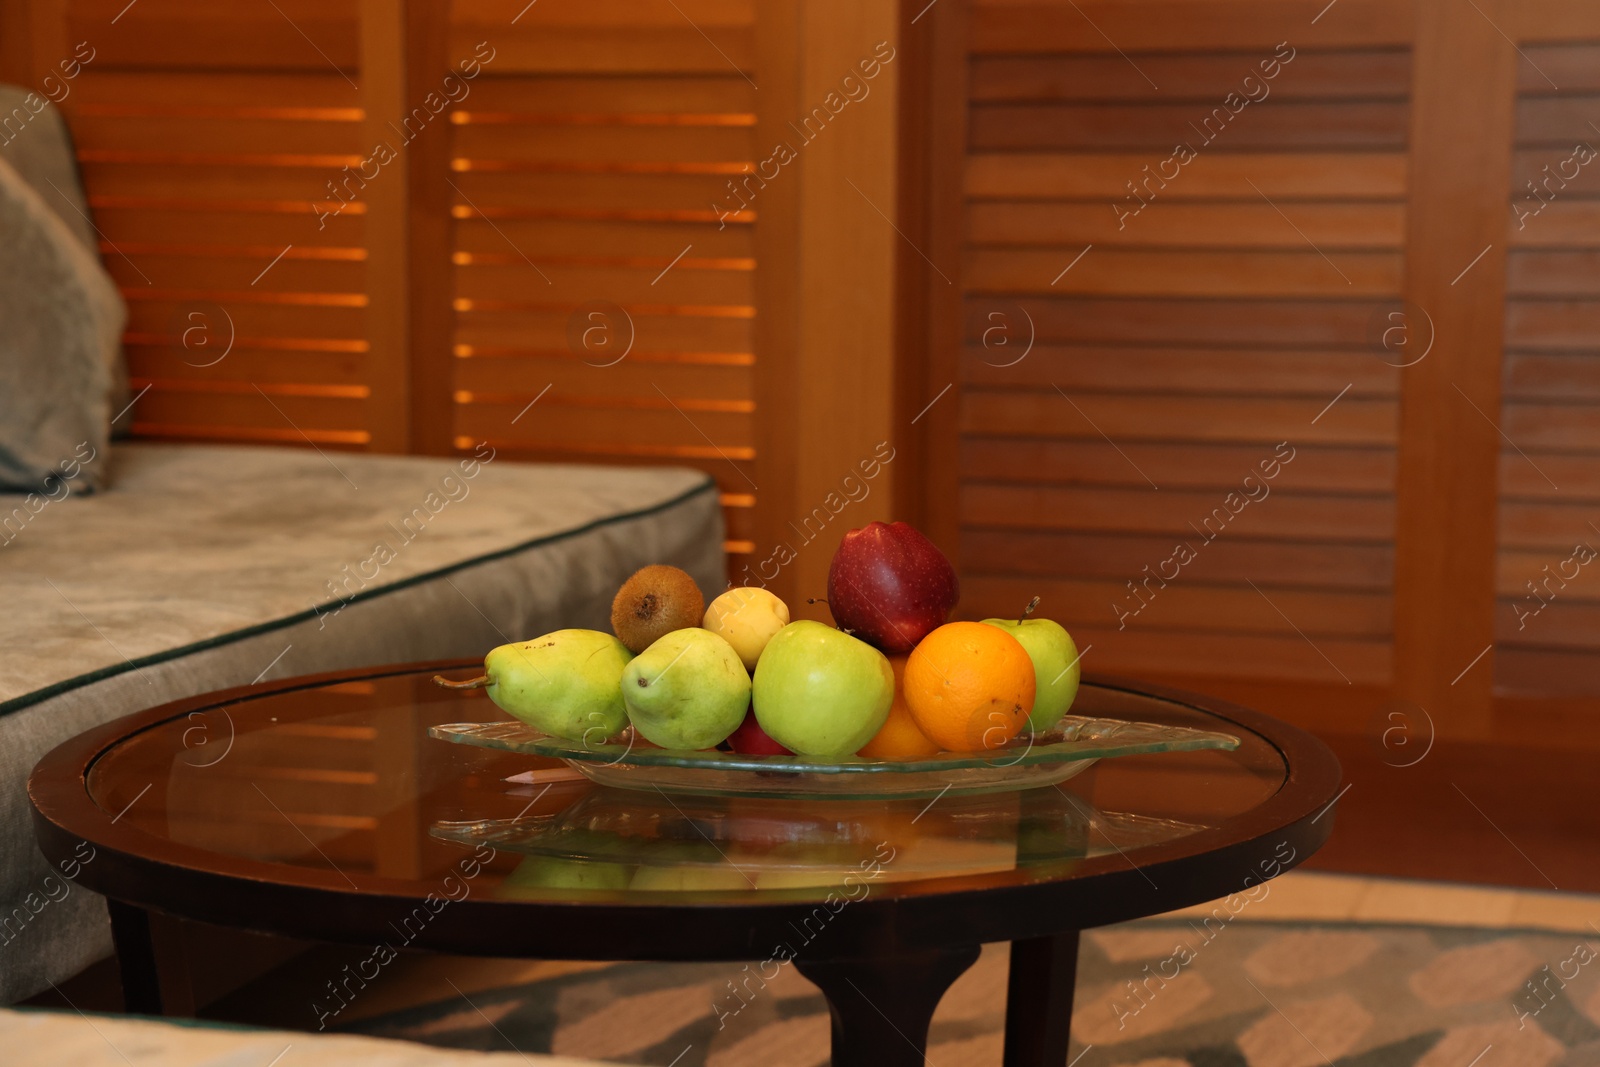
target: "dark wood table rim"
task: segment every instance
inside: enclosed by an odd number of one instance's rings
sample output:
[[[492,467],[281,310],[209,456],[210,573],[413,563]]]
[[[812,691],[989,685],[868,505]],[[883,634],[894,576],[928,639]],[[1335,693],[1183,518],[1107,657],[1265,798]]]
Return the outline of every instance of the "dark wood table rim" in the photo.
[[[1022,870],[1010,882],[993,874],[885,884],[829,917],[829,936],[806,948],[821,958],[857,958],[914,947],[929,949],[1038,938],[1137,918],[1245,891],[1262,879],[1262,868],[1276,856],[1284,871],[1300,863],[1325,841],[1333,825],[1329,805],[1341,780],[1338,761],[1320,741],[1296,727],[1231,704],[1165,688],[1106,678],[1085,678],[1096,686],[1164,699],[1203,711],[1259,735],[1278,749],[1290,772],[1274,796],[1222,826],[1138,851],[1139,866],[1114,853],[1081,862],[1070,879],[1031,882]],[[123,717],[64,743],[40,761],[27,783],[40,849],[54,865],[87,840],[97,854],[80,872],[79,884],[124,903],[184,918],[294,937],[367,945],[393,936],[392,918],[410,913],[422,900],[413,882],[354,874],[355,889],[338,873],[221,855],[115,824],[88,794],[88,776],[96,760],[115,743],[196,711],[342,682],[473,666],[474,660],[350,670],[263,683],[187,699]],[[763,958],[819,907],[815,891],[778,889],[753,900],[746,894],[697,894],[694,900],[650,899],[598,892],[586,900],[539,902],[464,898],[439,911],[409,947],[452,953],[573,959],[736,960]]]

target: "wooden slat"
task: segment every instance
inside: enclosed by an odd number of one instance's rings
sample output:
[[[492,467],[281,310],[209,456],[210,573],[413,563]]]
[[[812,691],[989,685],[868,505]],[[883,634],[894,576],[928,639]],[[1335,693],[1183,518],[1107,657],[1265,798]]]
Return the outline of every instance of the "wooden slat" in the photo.
[[[526,220],[509,218],[492,222],[475,217],[461,220],[455,226],[457,252],[476,257],[518,257],[523,254],[534,260],[596,265],[654,265],[659,272],[682,253],[680,265],[700,269],[714,265],[730,270],[754,264],[754,241],[750,226],[719,227],[709,223],[555,219]]]
[[[963,595],[975,604],[1012,604],[1017,612],[1036,594],[1052,605],[1050,617],[1071,631],[1085,627],[1117,627],[1121,618],[1128,629],[1182,631],[1204,630],[1214,634],[1270,636],[1295,636],[1295,626],[1312,638],[1377,638],[1386,637],[1393,610],[1388,595],[1360,592],[1309,591],[1275,588],[1265,589],[1270,601],[1248,585],[1228,586],[1204,585],[1183,576],[1162,586],[1158,579],[1139,589],[1149,600],[1144,602],[1121,581],[1047,580],[970,575],[963,583]],[[1141,575],[1128,576],[1137,585]]]
[[[321,252],[364,259],[362,215],[347,212],[327,219],[319,226],[316,216],[302,207],[293,211],[204,210],[204,204],[191,207],[152,207],[117,201],[113,207],[103,203],[92,205],[95,222],[104,237],[134,257],[139,249],[193,250],[191,254],[207,254],[244,249],[270,249],[269,258],[289,244],[296,246],[288,255]]]
[[[1585,301],[1549,299],[1542,300],[1510,299],[1505,302],[1505,342],[1507,346],[1527,350],[1583,350],[1592,348],[1593,340],[1600,332],[1600,304]]]
[[[194,165],[177,167],[153,162],[111,163],[80,159],[80,166],[92,207],[109,198],[119,202],[129,197],[164,206],[210,205],[219,208],[302,211],[315,218],[314,204],[324,204],[327,211],[338,206],[326,183],[340,176],[339,169],[320,164],[293,166]],[[347,206],[342,216],[363,214],[366,206],[358,202]]]
[[[456,405],[455,433],[478,439],[497,437],[518,443],[521,448],[571,448],[582,445],[619,452],[637,446],[675,449],[677,454],[712,459],[724,454],[733,460],[752,459],[752,419],[747,415],[691,410],[685,415],[664,404],[656,409],[614,406],[563,404],[549,397],[513,426],[511,422],[531,398],[518,395],[501,402],[488,401]],[[688,425],[690,419],[709,438],[709,442]]]
[[[497,75],[491,64],[484,77],[475,82],[468,97],[452,111],[455,122],[499,121],[505,115],[567,116],[570,121],[611,120],[621,117],[670,117],[677,121],[702,122],[709,118],[753,123],[757,104],[756,89],[731,69],[702,77],[686,76],[660,77],[641,76],[627,77],[549,75],[509,77]]]
[[[359,113],[352,117],[325,120],[265,119],[218,116],[201,118],[179,115],[132,116],[83,114],[81,108],[72,125],[76,144],[96,152],[187,153],[259,158],[267,156],[343,155],[359,152]]]
[[[365,313],[361,308],[254,304],[230,304],[223,302],[238,338],[272,337],[295,338],[364,339]],[[127,332],[131,334],[151,334],[159,336],[178,336],[187,313],[200,304],[211,305],[219,294],[195,294],[181,298],[135,299],[141,291],[131,288],[125,294],[129,299]]]
[[[974,151],[1095,151],[1143,149],[1169,155],[1177,142],[1197,145],[1212,137],[1229,151],[1384,149],[1404,147],[1407,136],[1405,100],[1354,102],[1275,102],[1251,115],[1251,104],[1223,105],[1220,99],[1211,104],[1000,104],[972,108],[971,142]],[[1253,82],[1257,97],[1261,96],[1260,82]]]
[[[560,304],[573,307],[596,300],[608,300],[627,306],[638,304],[737,309],[754,307],[751,270],[696,269],[679,264],[666,271],[667,263],[639,268],[566,265],[539,272],[519,260],[511,265],[478,263],[455,270],[457,298],[476,302],[504,302],[539,305]]]
[[[167,345],[125,344],[130,376],[138,378],[158,378],[164,380],[226,381],[270,385],[314,382],[332,385],[355,386],[365,383],[367,372],[365,356],[359,353],[320,353],[264,351],[237,344],[220,362],[207,366],[210,357],[200,351],[184,349],[179,340]]]
[[[669,397],[696,400],[748,401],[754,392],[754,367],[637,362],[626,358],[612,367],[588,366],[567,352],[556,358],[457,359],[454,380],[457,389],[473,392],[500,392],[525,393],[530,401],[549,385],[545,400],[565,397],[634,398],[659,401],[663,392]]]
[[[1393,401],[1345,398],[1329,416],[1312,424],[1318,405],[1302,401],[1218,397],[1198,404],[1181,397],[1099,395],[1068,399],[1057,393],[974,391],[962,397],[962,432],[978,434],[1007,434],[1062,438],[1101,439],[1102,434],[1114,441],[1313,442],[1364,445],[1388,444],[1394,442],[1399,411]]]
[[[558,313],[502,310],[462,312],[458,318],[457,343],[483,347],[551,351],[566,351],[568,343],[568,315]],[[646,315],[635,313],[633,319],[639,349],[655,352],[718,352],[739,353],[751,351],[751,323],[749,319]]]
[[[1538,608],[1540,600],[1600,601],[1600,575],[1593,573],[1593,562],[1582,563],[1585,554],[1578,551],[1580,545],[1592,552],[1600,542],[1600,537],[1593,528],[1586,526],[1572,532],[1571,544],[1554,551],[1502,550],[1495,591],[1503,603],[1519,602],[1528,597],[1526,607],[1530,610]],[[1535,585],[1534,591],[1528,588],[1529,581]],[[1594,643],[1600,644],[1600,634]]]
[[[211,114],[227,110],[248,114],[308,109],[323,113],[361,108],[361,94],[336,73],[327,70],[303,72],[230,71],[183,69],[127,71],[100,70],[97,62],[85,68],[63,106],[75,116],[90,110],[118,112],[133,109],[171,114]]]
[[[1576,143],[1588,143],[1595,135],[1591,123],[1595,114],[1600,113],[1600,91],[1584,94],[1574,93],[1570,84],[1561,96],[1547,98],[1523,96],[1519,100],[1516,113],[1516,142],[1519,147],[1543,146],[1555,150],[1558,157],[1563,158],[1571,154]],[[1575,163],[1567,168],[1568,173],[1578,168]],[[1591,53],[1591,58],[1600,58],[1600,53]]]
[[[102,248],[105,265],[117,283],[132,290],[145,284],[146,276],[154,287],[211,295],[227,302],[269,302],[302,299],[306,301],[363,299],[364,262],[352,260],[294,257],[292,249],[274,264],[273,260],[284,248],[263,248],[254,256],[219,255],[187,256],[134,251],[119,245],[126,258],[108,246]]]
[[[1238,676],[1243,670],[1257,678],[1340,685],[1383,685],[1391,675],[1393,656],[1387,640],[1341,640],[1321,637],[1313,644],[1295,635],[1280,637],[1166,631],[1139,627],[1136,621],[1123,630],[1081,627],[1072,632],[1079,649],[1094,648],[1084,658],[1084,671],[1135,677],[1152,673],[1177,674],[1197,678]],[[1010,603],[987,605],[974,602],[971,617],[1004,616],[1017,610]],[[969,614],[964,603],[961,614]]]
[[[961,363],[961,381],[974,386],[1013,386],[1058,387],[1067,392],[1148,392],[1197,395],[1334,397],[1347,389],[1352,397],[1397,396],[1401,371],[1375,358],[1372,350],[1320,351],[1035,345],[1023,355],[1026,336],[1011,338],[1001,346],[998,333],[989,339],[995,344],[969,346]]]
[[[1151,252],[1113,249],[1093,250],[1074,266],[1077,251],[979,249],[970,253],[964,268],[965,285],[974,293],[1040,293],[1193,297],[1198,296],[1385,296],[1398,293],[1402,263],[1398,254],[1341,252],[1331,257],[1310,248],[1299,251],[1269,252]]]
[[[1142,577],[1147,566],[1157,573],[1164,562],[1174,556],[1179,535],[1118,534],[971,528],[962,531],[961,552],[965,568],[973,574],[1130,580]],[[1206,544],[1182,570],[1183,581],[1242,584],[1250,580],[1270,586],[1387,591],[1392,581],[1392,550],[1384,544],[1341,544],[1271,540],[1224,536]],[[1054,609],[1048,602],[1041,607],[1047,618]]]
[[[1336,198],[1344,200],[1392,200],[1404,196],[1407,162],[1405,153],[1207,153],[1203,151],[1160,193],[1166,199],[1207,199],[1225,197],[1256,201],[1260,196],[1250,188],[1252,182],[1267,196],[1281,200],[1300,198]],[[970,155],[966,168],[967,195],[980,198],[1050,199],[1079,198],[1118,200],[1129,195],[1125,183],[1143,177],[1142,167],[1159,163],[1148,154],[1064,154],[1037,152]]]
[[[688,22],[708,28],[749,27],[755,20],[755,0],[579,0],[547,0],[531,8],[525,0],[456,0],[454,18],[458,27],[483,29],[498,28],[515,23],[519,26],[546,29],[555,27],[578,28],[607,32],[643,27],[658,28],[677,28]]]
[[[967,300],[965,311],[965,335],[970,342],[980,342],[992,311],[1030,316],[1039,342],[1192,345],[1208,348],[1237,344],[1279,348],[1297,345],[1321,349],[1331,344],[1376,344],[1396,304],[1371,301],[1276,300],[1049,299],[1029,297],[1010,303],[991,298]]]
[[[1130,440],[1115,445],[1096,436],[1074,440],[1046,440],[966,435],[962,438],[960,472],[968,482],[1001,482],[1148,487],[1145,476],[1165,490],[1171,488],[1205,488],[1225,492],[1238,489],[1247,476],[1267,485],[1267,491],[1381,494],[1393,487],[1394,455],[1389,448],[1337,448],[1298,445],[1288,465],[1277,462],[1271,446],[1224,444],[1187,440],[1174,444],[1144,444]]]
[[[1512,248],[1554,248],[1577,247],[1589,248],[1600,246],[1600,200],[1574,195],[1541,204],[1526,200],[1526,190],[1514,190],[1513,208],[1509,214],[1510,226],[1509,240]]]
[[[495,218],[520,215],[527,217],[690,217],[715,223],[719,217],[711,205],[726,195],[725,178],[698,174],[518,173],[466,170],[451,176],[460,195],[459,208],[475,213],[480,210]]]
[[[1498,480],[1503,498],[1525,500],[1579,499],[1600,501],[1600,464],[1593,455],[1581,452],[1564,455],[1541,452],[1521,454],[1507,448],[1501,453]]]
[[[1132,5],[1111,0],[1085,0],[1074,9],[1035,0],[992,0],[974,4],[970,42],[974,53],[1068,53],[1167,52],[1253,48],[1268,54],[1283,40],[1304,40],[1311,31],[1320,47],[1385,47],[1409,42],[1414,31],[1411,3],[1376,0],[1344,0],[1309,30],[1321,4],[1296,0],[1221,0],[1201,6],[1185,0],[1158,0]]]
[[[72,40],[93,40],[98,53],[94,62],[98,70],[166,70],[189,68],[353,73],[358,68],[358,36],[356,0],[277,0],[274,5],[220,5],[202,0],[142,0],[130,9],[124,0],[73,0],[69,11]]]
[[[491,66],[497,76],[522,73],[588,74],[605,72],[651,74],[674,73],[708,75],[753,68],[754,34],[750,28],[737,26],[710,30],[705,34],[680,20],[679,24],[647,28],[617,28],[598,34],[587,28],[557,28],[519,27],[496,32],[492,43],[496,53]],[[484,39],[484,29],[459,25],[452,30],[450,55],[471,55],[474,44]]]
[[[1535,194],[1530,182],[1537,187],[1537,196],[1544,200],[1583,196],[1592,198],[1600,194],[1600,160],[1579,166],[1574,157],[1574,150],[1578,142],[1586,142],[1596,147],[1600,138],[1586,124],[1572,129],[1570,137],[1573,142],[1529,148],[1518,148],[1511,156],[1510,195],[1520,201]],[[1537,208],[1539,200],[1530,200],[1529,205]]]
[[[455,130],[455,154],[477,166],[483,161],[507,161],[519,163],[593,163],[649,161],[655,163],[710,162],[753,166],[755,150],[751,128],[734,126],[612,126],[526,123],[456,125]]]
[[[1099,247],[1186,248],[1190,247],[1306,249],[1308,241],[1323,249],[1400,249],[1403,238],[1404,209],[1402,204],[1317,202],[1294,204],[1293,227],[1268,203],[1198,203],[1157,199],[1132,220],[1118,221],[1118,213],[1103,202],[996,201],[972,203],[969,213],[969,240],[976,245],[1047,245],[1070,249],[1073,256],[1089,243]]]
[[[1529,251],[1511,253],[1508,263],[1508,295],[1541,297],[1552,296],[1579,296],[1600,297],[1600,250],[1582,251]]]
[[[1534,505],[1512,500],[1503,501],[1499,509],[1497,525],[1498,543],[1502,549],[1533,549],[1563,558],[1571,551],[1575,541],[1595,532],[1588,524],[1592,521],[1596,509],[1591,501],[1542,501]]]
[[[966,523],[1004,529],[1066,529],[1082,531],[1183,534],[1228,537],[1233,533],[1254,538],[1381,544],[1393,537],[1395,508],[1391,499],[1379,497],[1331,497],[1279,494],[1245,506],[1236,516],[1228,510],[1224,494],[1208,491],[1091,488],[968,484],[963,487],[960,504]]]
[[[1266,81],[1271,99],[1367,100],[1401,98],[1409,93],[1409,55],[1405,50],[1299,52],[1287,68],[1259,50],[1140,56],[1138,65],[1160,88],[1154,88],[1123,57],[1113,55],[973,56],[971,67],[971,94],[974,102],[1009,101],[1064,101],[1183,100],[1215,104],[1229,92],[1240,92],[1244,77],[1253,75],[1260,86],[1263,73],[1273,71],[1278,75]]]
[[[207,391],[201,394],[153,388],[139,400],[136,422],[159,424],[197,424],[247,428],[292,429],[297,426],[307,431],[330,429],[355,430],[366,425],[365,401],[353,398],[308,396],[285,392],[268,392],[271,402],[246,382],[241,388],[227,392]]]
[[[1558,41],[1546,42],[1525,41],[1521,47],[1530,62],[1517,65],[1518,93],[1525,96],[1539,96],[1562,91],[1600,91],[1600,48],[1591,42]],[[1577,6],[1563,2],[1562,8]],[[1560,88],[1551,88],[1551,80]]]

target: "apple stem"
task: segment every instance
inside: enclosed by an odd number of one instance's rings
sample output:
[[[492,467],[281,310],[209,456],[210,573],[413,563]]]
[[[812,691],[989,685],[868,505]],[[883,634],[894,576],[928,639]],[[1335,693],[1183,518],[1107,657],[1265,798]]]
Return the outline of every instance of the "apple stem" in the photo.
[[[828,600],[825,598],[807,598],[807,603],[809,604],[822,603],[827,604]]]
[[[1038,606],[1041,600],[1041,596],[1035,595],[1029,602],[1024,609],[1018,623],[1026,621],[1029,616],[1033,613]]]
[[[436,674],[432,679],[436,685],[449,689],[464,690],[482,688],[488,685],[488,679],[486,675],[481,675],[471,679],[460,681],[455,681]]]

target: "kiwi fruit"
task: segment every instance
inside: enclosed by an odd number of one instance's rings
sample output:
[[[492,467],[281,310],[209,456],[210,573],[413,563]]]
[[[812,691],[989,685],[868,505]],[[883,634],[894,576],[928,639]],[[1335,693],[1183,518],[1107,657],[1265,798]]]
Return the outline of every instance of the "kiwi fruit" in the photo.
[[[639,570],[622,585],[612,603],[611,623],[617,638],[634,653],[641,653],[659,638],[672,631],[699,626],[703,620],[705,608],[703,595],[692,577],[680,568],[666,565],[650,565]]]

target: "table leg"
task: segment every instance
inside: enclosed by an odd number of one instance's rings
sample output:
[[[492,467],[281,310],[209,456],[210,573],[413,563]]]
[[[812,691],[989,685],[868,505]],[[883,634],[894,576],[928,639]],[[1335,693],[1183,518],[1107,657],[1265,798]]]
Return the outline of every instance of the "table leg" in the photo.
[[[956,949],[920,951],[889,957],[808,962],[796,959],[797,970],[820,988],[828,1000],[832,1024],[832,1067],[923,1067],[929,1023],[941,997],[952,983],[977,960],[981,949],[975,945]]]
[[[1067,1059],[1079,939],[1077,930],[1055,936],[1017,941],[1011,944],[1003,1064],[1007,1067],[1063,1067]]]
[[[162,1015],[162,1003],[154,943],[149,915],[144,909],[115,900],[107,899],[113,938],[124,996],[124,1010],[130,1014]]]

